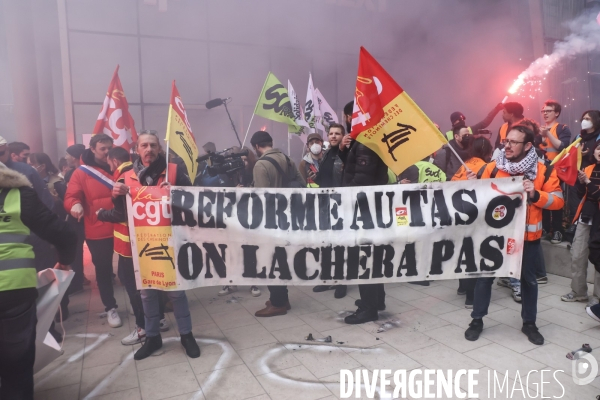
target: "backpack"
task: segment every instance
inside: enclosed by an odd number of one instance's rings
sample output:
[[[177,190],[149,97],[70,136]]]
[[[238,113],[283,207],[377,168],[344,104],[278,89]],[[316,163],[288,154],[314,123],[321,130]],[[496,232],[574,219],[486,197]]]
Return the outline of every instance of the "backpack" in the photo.
[[[294,173],[294,169],[290,159],[284,154],[287,164],[287,173],[284,172],[277,161],[270,157],[266,156],[261,158],[271,163],[275,167],[282,178],[282,188],[305,188],[305,185],[304,185],[296,179],[296,175]]]

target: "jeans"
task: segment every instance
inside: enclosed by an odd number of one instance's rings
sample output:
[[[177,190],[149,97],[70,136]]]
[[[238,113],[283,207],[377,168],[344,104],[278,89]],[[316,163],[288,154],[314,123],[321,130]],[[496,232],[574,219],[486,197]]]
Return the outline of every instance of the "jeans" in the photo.
[[[536,272],[538,272],[543,261],[543,257],[540,240],[532,242],[524,242],[521,275],[521,290],[522,308],[521,315],[524,323],[535,323],[537,312],[538,284],[536,278]],[[475,287],[475,293],[473,310],[470,316],[474,319],[480,319],[487,315],[490,302],[493,282],[495,278],[478,278]]]
[[[361,308],[368,311],[373,311],[377,312],[378,308],[385,306],[385,295],[384,284],[358,284],[359,291],[361,298],[362,304]]]
[[[34,385],[33,374],[33,369],[35,358],[36,318],[36,302],[28,302],[8,310],[0,312],[0,399],[22,399],[26,400],[33,399],[33,389]]]
[[[131,257],[124,257],[120,255],[118,257],[118,276],[121,283],[125,286],[135,318],[137,326],[145,330],[145,320],[143,306],[140,292],[137,290],[136,283],[133,260]]]
[[[106,239],[94,240],[86,239],[87,244],[91,254],[93,264],[95,265],[96,278],[101,299],[106,311],[118,307],[114,295],[114,291],[112,282],[113,266],[112,262],[113,254],[113,238],[108,238]]]
[[[288,295],[288,291],[287,286],[268,286],[270,294],[270,299],[272,306],[277,307],[285,307],[289,300]]]
[[[464,279],[459,279],[459,289],[464,289],[466,293],[466,297],[469,301],[474,299],[474,292],[477,279],[478,278],[462,278]]]
[[[145,318],[145,328],[147,337],[154,337],[160,335],[160,322],[161,316],[159,308],[160,296],[161,291],[154,289],[142,289],[141,296]],[[192,332],[192,323],[187,299],[185,291],[165,291],[173,306],[173,310],[180,335],[186,334]]]

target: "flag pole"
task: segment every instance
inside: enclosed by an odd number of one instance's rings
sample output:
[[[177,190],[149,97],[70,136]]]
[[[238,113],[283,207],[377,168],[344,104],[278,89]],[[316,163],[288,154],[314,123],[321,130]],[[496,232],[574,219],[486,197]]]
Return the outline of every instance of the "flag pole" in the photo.
[[[249,125],[242,144],[242,147],[244,147],[249,131],[255,114],[253,112],[253,114],[250,121]]]
[[[291,135],[289,131],[288,133],[287,144],[288,156],[292,157],[291,156],[290,147]]]
[[[165,182],[169,183],[169,151],[170,145],[169,147],[169,142],[167,139],[166,152],[166,163],[165,178]]]

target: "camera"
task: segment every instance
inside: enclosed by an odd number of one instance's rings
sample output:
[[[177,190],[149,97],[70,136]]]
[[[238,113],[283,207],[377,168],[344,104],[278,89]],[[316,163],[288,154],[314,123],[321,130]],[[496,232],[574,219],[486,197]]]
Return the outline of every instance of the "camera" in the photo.
[[[219,153],[210,152],[203,156],[197,158],[197,163],[206,162],[207,167],[206,170],[209,176],[214,177],[222,174],[231,175],[240,170],[244,169],[245,165],[242,157],[247,156],[248,154],[248,149],[238,153],[227,153],[232,149],[227,149]]]

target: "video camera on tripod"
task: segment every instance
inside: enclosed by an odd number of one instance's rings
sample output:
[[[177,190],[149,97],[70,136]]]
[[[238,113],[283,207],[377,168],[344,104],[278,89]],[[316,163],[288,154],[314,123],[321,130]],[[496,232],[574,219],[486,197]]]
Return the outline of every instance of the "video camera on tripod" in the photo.
[[[248,149],[238,153],[228,153],[233,148],[229,148],[217,153],[213,152],[209,152],[205,155],[197,158],[197,163],[206,162],[207,167],[206,170],[209,176],[213,177],[222,174],[232,175],[236,172],[245,168],[243,157],[248,155]]]

